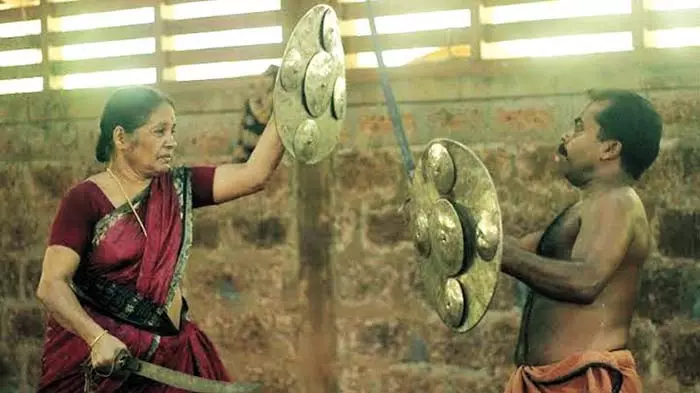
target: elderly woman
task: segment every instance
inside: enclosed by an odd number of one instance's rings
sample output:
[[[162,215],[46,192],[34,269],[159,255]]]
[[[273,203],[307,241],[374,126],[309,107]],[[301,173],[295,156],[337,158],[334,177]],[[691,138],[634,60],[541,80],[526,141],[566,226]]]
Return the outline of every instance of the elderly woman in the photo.
[[[129,378],[125,381],[97,376],[92,370],[111,366],[118,352],[125,349],[133,356],[178,371],[206,378],[225,381],[230,379],[212,343],[187,316],[187,304],[181,292],[180,280],[187,261],[192,239],[192,209],[226,202],[262,190],[280,162],[284,148],[272,121],[265,128],[254,152],[246,163],[215,166],[172,167],[176,143],[176,121],[173,102],[159,91],[145,87],[128,87],[116,91],[107,101],[100,123],[100,134],[96,149],[96,160],[106,164],[105,171],[90,177],[71,188],[63,198],[52,226],[37,295],[50,316],[46,328],[39,392],[66,393],[82,392],[86,383],[99,393],[120,391],[157,392],[163,393],[179,391],[141,379]]]

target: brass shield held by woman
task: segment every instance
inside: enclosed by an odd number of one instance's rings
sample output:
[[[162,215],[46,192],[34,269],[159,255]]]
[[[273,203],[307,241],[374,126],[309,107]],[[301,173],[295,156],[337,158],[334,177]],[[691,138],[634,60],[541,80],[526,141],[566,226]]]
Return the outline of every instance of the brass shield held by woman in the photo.
[[[312,8],[302,17],[293,30],[283,54],[281,67],[276,78],[273,101],[276,126],[287,152],[298,161],[307,164],[315,164],[331,154],[338,142],[342,124],[346,111],[345,61],[338,21],[335,11],[327,5],[319,5]]]

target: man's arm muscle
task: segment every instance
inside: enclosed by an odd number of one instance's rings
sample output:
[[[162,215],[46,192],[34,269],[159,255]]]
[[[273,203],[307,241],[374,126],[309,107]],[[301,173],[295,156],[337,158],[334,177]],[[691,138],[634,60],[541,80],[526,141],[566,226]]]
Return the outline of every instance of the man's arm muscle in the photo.
[[[622,262],[632,238],[633,203],[627,195],[614,192],[605,195],[594,201],[590,207],[582,212],[580,230],[573,248],[571,261],[545,258],[526,251],[511,240],[504,245],[503,264],[502,270],[525,283],[536,291],[555,300],[586,304],[594,301]]]

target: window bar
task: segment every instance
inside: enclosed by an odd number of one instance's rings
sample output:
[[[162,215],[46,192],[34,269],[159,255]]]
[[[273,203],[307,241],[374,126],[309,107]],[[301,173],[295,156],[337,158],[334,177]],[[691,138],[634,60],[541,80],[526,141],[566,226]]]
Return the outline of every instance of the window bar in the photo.
[[[157,0],[155,6],[155,17],[153,29],[153,32],[156,43],[155,53],[152,55],[155,57],[156,75],[156,86],[162,86],[164,82],[164,73],[167,66],[166,62],[167,62],[166,56],[163,48],[163,44],[165,28],[165,24],[163,16],[163,9],[165,5],[163,1]]]

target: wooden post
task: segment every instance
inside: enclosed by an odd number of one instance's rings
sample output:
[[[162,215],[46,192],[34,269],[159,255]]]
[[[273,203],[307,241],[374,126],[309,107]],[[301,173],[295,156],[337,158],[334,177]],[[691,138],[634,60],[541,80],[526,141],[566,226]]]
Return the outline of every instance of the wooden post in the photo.
[[[484,0],[471,0],[470,14],[471,18],[469,29],[470,35],[470,58],[477,60],[481,60],[482,56],[481,53],[481,43],[483,39],[483,30],[481,20],[481,8]]]
[[[644,0],[632,0],[632,11],[631,15],[632,25],[633,44],[635,52],[641,54],[645,45],[644,42],[644,32],[646,25],[646,13],[644,7]]]
[[[154,55],[156,59],[156,70],[157,74],[156,81],[156,86],[162,89],[164,84],[164,75],[167,64],[166,54],[163,48],[163,40],[166,34],[165,27],[165,22],[163,16],[163,7],[165,6],[165,2],[161,0],[157,0],[154,5],[155,9],[155,19],[153,29],[153,36],[155,37],[156,43],[155,51]]]
[[[302,391],[306,393],[333,393],[338,391],[336,359],[336,348],[337,336],[335,324],[334,299],[334,287],[332,271],[333,220],[334,216],[331,189],[331,176],[332,156],[314,165],[304,165],[295,160],[295,189],[297,208],[297,217],[300,301],[305,314],[302,318],[298,348]],[[285,25],[283,29],[286,41],[298,21],[310,8],[318,4],[326,4],[331,6],[339,13],[338,2],[307,0],[282,0]]]
[[[51,90],[51,62],[49,56],[49,37],[50,35],[48,21],[51,14],[51,5],[48,0],[41,0],[39,5],[40,11],[40,17],[41,29],[40,40],[42,56],[42,65],[43,89],[45,92]]]
[[[296,163],[297,224],[299,243],[299,263],[300,295],[305,302],[306,316],[303,317],[303,327],[299,341],[298,351],[302,363],[300,369],[304,379],[302,383],[304,393],[328,393],[337,391],[337,377],[334,364],[336,357],[336,339],[331,247],[333,239],[332,227],[331,168],[331,158],[312,166]]]

